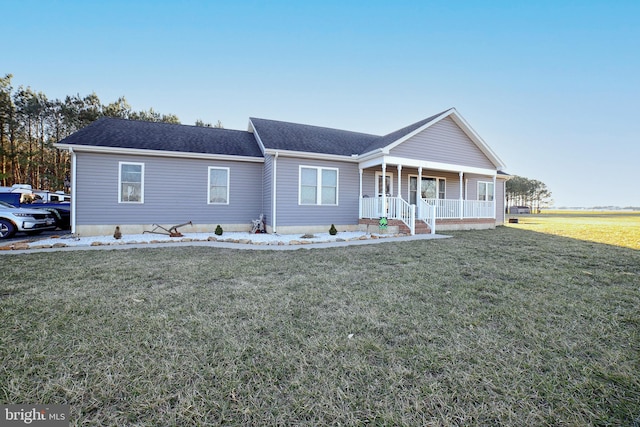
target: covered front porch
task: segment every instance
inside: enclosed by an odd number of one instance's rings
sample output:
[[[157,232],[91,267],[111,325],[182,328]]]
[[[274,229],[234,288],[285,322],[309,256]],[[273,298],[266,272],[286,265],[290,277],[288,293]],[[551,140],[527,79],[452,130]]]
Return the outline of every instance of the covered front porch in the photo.
[[[497,216],[496,195],[496,171],[477,168],[438,164],[413,164],[417,162],[408,161],[389,166],[386,162],[366,168],[360,167],[360,182],[359,215],[360,220],[368,220],[384,218],[388,220],[399,220],[406,225],[410,234],[415,234],[420,222],[426,223],[430,233],[435,233],[437,227],[469,224],[495,226]]]
[[[427,224],[431,233],[435,234],[437,220],[460,220],[495,219],[495,201],[436,199],[420,199],[417,204],[410,204],[402,198],[385,196],[372,198],[368,197],[360,197],[360,219],[375,219],[384,218],[401,220],[409,229],[411,235],[415,234],[416,228],[416,221],[422,221]]]

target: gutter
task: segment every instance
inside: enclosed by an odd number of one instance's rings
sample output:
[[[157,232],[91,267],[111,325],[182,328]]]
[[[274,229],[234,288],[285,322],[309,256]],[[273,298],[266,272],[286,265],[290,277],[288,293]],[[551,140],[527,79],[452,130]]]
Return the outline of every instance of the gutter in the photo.
[[[103,153],[110,154],[118,154],[142,156],[181,158],[215,160],[244,161],[249,162],[264,163],[264,157],[256,157],[236,155],[214,154],[205,153],[187,152],[165,151],[161,150],[143,149],[116,147],[92,146],[73,144],[63,144],[57,143],[53,145],[59,149],[63,149],[70,150],[74,148],[79,152]]]

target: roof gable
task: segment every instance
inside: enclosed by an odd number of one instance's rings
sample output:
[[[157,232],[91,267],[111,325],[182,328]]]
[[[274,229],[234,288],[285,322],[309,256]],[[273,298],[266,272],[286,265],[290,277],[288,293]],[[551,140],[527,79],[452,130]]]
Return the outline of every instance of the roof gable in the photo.
[[[230,130],[226,129],[140,121],[111,118],[101,118],[59,142],[58,145],[105,147],[207,154],[255,157],[263,156],[252,134],[246,131]]]
[[[406,158],[457,165],[489,169],[497,168],[492,162],[454,121],[449,116],[443,119],[410,137],[389,149],[389,155],[393,157]]]
[[[404,140],[408,136],[412,135],[436,120],[438,118],[449,111],[450,110],[431,116],[425,119],[388,134],[384,136],[380,137],[364,150],[362,154],[386,147],[400,140]]]
[[[450,118],[473,144],[484,154],[494,167],[499,168],[504,168],[504,163],[477,133],[471,127],[457,111],[455,108],[452,108],[384,136],[371,147],[369,147],[367,152],[373,151],[377,149],[388,152],[404,142],[439,123],[445,119]]]

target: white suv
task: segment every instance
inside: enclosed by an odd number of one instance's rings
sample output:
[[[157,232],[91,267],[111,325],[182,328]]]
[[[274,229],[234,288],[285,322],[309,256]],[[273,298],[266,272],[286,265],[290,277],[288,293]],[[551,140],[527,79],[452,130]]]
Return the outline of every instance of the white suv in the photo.
[[[51,213],[43,209],[33,209],[17,208],[10,204],[0,201],[0,239],[8,238],[12,236],[17,232],[25,232],[29,234],[37,234],[45,230],[52,230],[56,228],[55,223],[55,219]]]

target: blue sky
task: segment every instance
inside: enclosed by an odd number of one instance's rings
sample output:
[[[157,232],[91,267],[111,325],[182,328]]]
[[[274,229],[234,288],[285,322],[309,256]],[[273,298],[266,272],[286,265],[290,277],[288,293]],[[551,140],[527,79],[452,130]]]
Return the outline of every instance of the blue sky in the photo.
[[[104,104],[124,95],[135,110],[149,109],[176,114],[185,125],[200,119],[214,123],[219,119],[226,128],[246,129],[248,117],[260,117],[379,134],[384,134],[454,106],[507,165],[507,172],[546,182],[557,206],[640,205],[640,1],[578,1],[314,1],[62,1],[0,0],[2,14],[0,74],[12,73],[14,86],[30,86],[52,98],[96,92]]]

